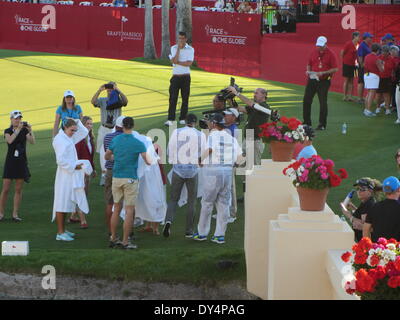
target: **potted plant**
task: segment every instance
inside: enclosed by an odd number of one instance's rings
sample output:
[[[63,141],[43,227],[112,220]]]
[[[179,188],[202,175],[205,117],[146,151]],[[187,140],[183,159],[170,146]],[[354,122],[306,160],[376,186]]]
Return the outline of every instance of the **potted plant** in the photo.
[[[296,142],[301,142],[305,140],[304,130],[301,121],[295,118],[288,118],[283,116],[279,120],[265,123],[260,125],[261,131],[258,136],[262,138],[264,143],[270,143],[272,158],[273,161],[283,162],[287,162],[291,161]]]
[[[342,180],[349,176],[344,168],[338,170],[338,175],[334,171],[334,162],[329,159],[324,160],[319,155],[315,155],[310,158],[302,158],[295,162],[294,162],[283,170],[283,174],[291,177],[299,195],[300,205],[301,209],[307,211],[319,211],[323,210],[330,187],[335,187],[340,185]]]
[[[351,281],[346,282],[345,287],[346,292],[351,295],[356,294],[363,300],[400,300],[400,243],[394,239],[379,238],[377,242],[373,243],[370,239],[364,237],[356,244],[352,248],[353,253],[347,252],[341,256],[344,262],[351,262],[355,273],[355,279]]]

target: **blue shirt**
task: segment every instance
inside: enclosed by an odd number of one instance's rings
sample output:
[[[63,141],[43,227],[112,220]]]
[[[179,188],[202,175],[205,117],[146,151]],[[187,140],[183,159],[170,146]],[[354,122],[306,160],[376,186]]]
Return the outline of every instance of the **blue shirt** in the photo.
[[[110,133],[105,136],[103,144],[104,144],[104,149],[106,152],[113,138],[123,133],[123,131],[117,131]],[[113,169],[114,161],[110,160],[107,160],[105,164],[106,169]]]
[[[304,147],[300,152],[297,157],[296,160],[298,160],[302,158],[310,158],[314,155],[317,155],[317,152],[315,148],[311,145]]]
[[[234,123],[229,126],[225,128],[228,129],[233,137],[237,138],[237,131],[235,134],[235,130],[239,128],[238,127],[236,123]]]
[[[60,105],[56,111],[56,114],[59,114],[61,119],[61,123],[64,124],[68,119],[66,118],[80,119],[80,115],[82,114],[82,110],[79,104],[74,106],[76,107],[71,110],[66,108],[64,111]]]
[[[358,51],[357,49],[357,54],[359,57],[363,57],[363,58],[370,53],[371,53],[371,49],[370,48],[364,40],[359,46]]]
[[[123,133],[113,138],[110,145],[108,149],[112,151],[114,155],[113,178],[121,178],[138,179],[137,174],[138,162],[138,158],[141,153],[146,152],[146,148],[144,144],[130,134]]]

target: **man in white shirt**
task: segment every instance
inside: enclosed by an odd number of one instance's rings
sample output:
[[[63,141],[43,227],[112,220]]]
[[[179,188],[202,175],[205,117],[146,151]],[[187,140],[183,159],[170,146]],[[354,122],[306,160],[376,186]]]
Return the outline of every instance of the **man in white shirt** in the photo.
[[[179,32],[178,43],[171,47],[171,53],[169,57],[173,65],[173,75],[170,80],[169,95],[169,102],[168,119],[165,123],[166,126],[170,126],[175,119],[176,115],[176,108],[179,92],[180,90],[182,101],[179,120],[179,124],[185,124],[186,116],[188,112],[188,104],[190,92],[190,85],[191,81],[190,72],[190,67],[194,60],[194,49],[187,44],[186,32]]]
[[[169,237],[170,233],[170,228],[173,221],[177,206],[182,190],[184,184],[186,185],[188,194],[187,203],[186,225],[185,236],[190,239],[193,235],[193,228],[195,213],[195,205],[197,196],[198,176],[198,166],[201,153],[205,148],[206,140],[205,134],[195,128],[197,117],[193,114],[188,114],[186,120],[186,127],[175,129],[171,135],[168,146],[168,151],[169,163],[173,165],[173,171],[171,185],[171,192],[167,210],[163,232],[164,237]]]
[[[211,131],[208,137],[207,146],[201,158],[204,165],[204,177],[200,216],[198,224],[198,232],[193,237],[194,240],[201,241],[207,240],[211,224],[211,216],[214,205],[216,206],[217,212],[215,232],[210,241],[220,244],[225,243],[225,234],[230,214],[232,175],[232,170],[233,166],[241,157],[242,151],[236,139],[224,129],[224,119],[222,115],[218,113],[214,115],[211,124]]]

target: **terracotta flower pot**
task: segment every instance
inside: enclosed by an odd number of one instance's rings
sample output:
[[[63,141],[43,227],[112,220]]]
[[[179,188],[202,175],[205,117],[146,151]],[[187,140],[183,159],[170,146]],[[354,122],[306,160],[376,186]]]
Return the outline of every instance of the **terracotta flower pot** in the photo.
[[[301,187],[297,187],[297,191],[299,196],[301,210],[308,211],[320,211],[324,210],[325,205],[327,197],[329,190],[329,188],[321,189],[321,190],[305,188]]]
[[[293,154],[295,147],[295,143],[289,143],[281,141],[271,141],[270,143],[272,158],[273,161],[278,162],[290,162],[292,159]]]

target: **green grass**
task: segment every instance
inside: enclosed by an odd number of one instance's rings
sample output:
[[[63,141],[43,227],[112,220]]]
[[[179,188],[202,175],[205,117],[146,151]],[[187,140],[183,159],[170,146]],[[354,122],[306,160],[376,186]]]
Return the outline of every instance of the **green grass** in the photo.
[[[163,125],[168,107],[168,89],[171,70],[163,61],[150,65],[147,60],[128,61],[5,50],[0,50],[0,67],[3,77],[1,90],[0,126],[2,130],[9,126],[9,112],[18,108],[24,113],[24,119],[32,124],[37,138],[37,144],[28,146],[29,165],[32,173],[31,183],[25,185],[20,215],[25,221],[20,224],[12,223],[9,219],[0,224],[0,240],[29,240],[31,251],[28,257],[0,257],[0,271],[40,273],[42,266],[48,264],[55,266],[58,274],[117,279],[211,284],[234,280],[244,281],[246,277],[243,245],[244,231],[243,205],[239,204],[238,221],[228,225],[225,245],[219,246],[211,242],[199,243],[183,238],[185,211],[179,208],[170,239],[137,233],[139,249],[133,252],[116,251],[107,248],[107,234],[104,221],[103,188],[98,185],[98,177],[92,182],[89,198],[91,212],[88,217],[89,230],[80,231],[76,225],[68,226],[71,231],[78,233],[77,240],[71,243],[62,243],[55,241],[56,226],[50,222],[53,202],[53,186],[56,169],[54,153],[51,146],[51,132],[56,108],[60,103],[64,90],[73,89],[85,115],[91,116],[95,122],[95,134],[99,124],[99,111],[89,103],[93,94],[105,81],[114,80],[128,97],[129,103],[122,113],[135,117],[136,130],[142,133],[156,127],[164,129]],[[394,116],[380,116],[375,119],[368,119],[362,116],[360,105],[342,102],[340,94],[330,93],[328,131],[318,133],[315,146],[321,156],[335,160],[337,167],[345,167],[351,176],[341,186],[330,191],[328,203],[335,212],[339,212],[338,204],[351,188],[353,181],[362,176],[371,176],[380,179],[397,174],[393,156],[398,146],[398,128],[393,124]],[[302,117],[302,99],[304,87],[300,86],[240,77],[235,77],[238,84],[243,87],[247,96],[258,87],[266,87],[269,92],[268,100],[272,107],[280,109],[281,115]],[[195,69],[192,74],[190,110],[200,116],[201,111],[210,109],[213,95],[229,83],[230,76],[210,73]],[[229,259],[239,263],[230,270],[217,269],[217,261]],[[10,219],[13,198],[9,197],[5,216]],[[3,139],[0,143],[0,156],[5,157],[7,147]],[[313,105],[313,119],[318,119],[318,98]],[[348,134],[343,136],[340,132],[343,121],[348,124]],[[241,185],[237,182],[239,197],[242,191]],[[0,170],[3,170],[3,159],[0,159]],[[266,194],[266,204],[271,200]],[[196,213],[201,208],[198,202]]]

